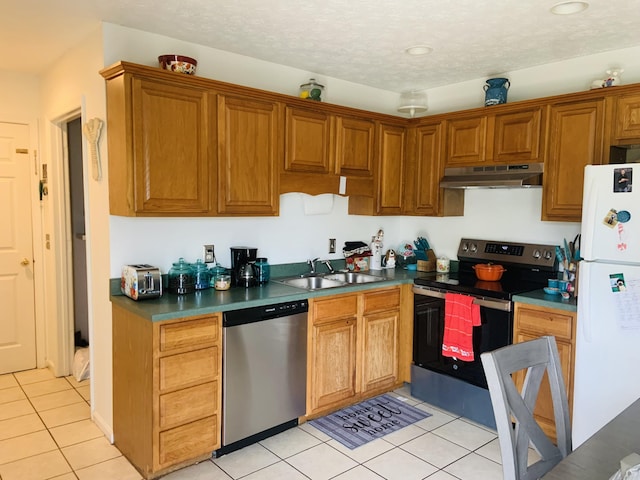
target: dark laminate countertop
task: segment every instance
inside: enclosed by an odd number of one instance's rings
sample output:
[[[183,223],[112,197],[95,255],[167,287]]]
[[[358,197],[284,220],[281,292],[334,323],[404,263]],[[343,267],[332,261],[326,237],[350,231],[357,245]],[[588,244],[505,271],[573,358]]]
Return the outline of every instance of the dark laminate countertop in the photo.
[[[620,460],[632,453],[640,453],[640,399],[638,399],[569,455],[550,472],[542,478],[546,480],[569,480],[573,479],[588,480],[608,480],[620,467]]]

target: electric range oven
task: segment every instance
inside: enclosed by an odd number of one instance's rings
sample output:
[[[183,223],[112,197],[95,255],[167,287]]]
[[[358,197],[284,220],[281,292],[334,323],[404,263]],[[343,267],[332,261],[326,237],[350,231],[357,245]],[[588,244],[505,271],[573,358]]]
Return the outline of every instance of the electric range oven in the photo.
[[[548,245],[469,239],[461,239],[458,251],[458,271],[450,274],[420,273],[414,281],[414,331],[411,394],[415,397],[441,408],[494,428],[495,422],[480,354],[511,344],[513,337],[513,295],[539,289],[547,285],[548,278],[556,278],[558,265],[554,245]],[[467,361],[441,355],[445,323],[445,297],[448,292],[471,296],[479,307],[481,323],[473,328],[474,361]],[[500,280],[492,282],[477,280],[473,266],[481,263],[493,263],[503,265],[506,270]]]

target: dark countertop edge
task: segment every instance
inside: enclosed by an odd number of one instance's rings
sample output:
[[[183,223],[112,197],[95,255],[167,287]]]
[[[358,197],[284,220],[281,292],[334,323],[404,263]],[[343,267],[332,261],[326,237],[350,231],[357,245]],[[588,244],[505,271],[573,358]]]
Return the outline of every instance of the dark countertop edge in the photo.
[[[573,312],[577,312],[577,298],[575,297],[565,300],[559,295],[551,295],[547,294],[541,289],[513,296],[513,301],[521,303],[534,305]]]
[[[160,298],[136,301],[131,299],[120,292],[120,278],[110,279],[110,296],[111,302],[137,315],[155,322],[193,316],[204,315],[265,305],[362,291],[413,283],[414,279],[420,272],[397,269],[392,272],[384,270],[362,272],[385,277],[383,281],[361,284],[352,284],[347,286],[310,291],[284,285],[272,280],[267,285],[245,289],[236,287],[226,291],[217,291],[209,289],[193,294],[182,296],[166,293]]]

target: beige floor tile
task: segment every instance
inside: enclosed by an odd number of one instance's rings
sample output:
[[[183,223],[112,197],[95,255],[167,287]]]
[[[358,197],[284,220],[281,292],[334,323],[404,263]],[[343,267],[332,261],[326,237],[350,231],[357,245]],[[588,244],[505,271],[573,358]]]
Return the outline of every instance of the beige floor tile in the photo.
[[[49,380],[23,385],[22,387],[29,398],[48,394],[65,390],[68,390],[74,388],[63,378],[55,378]]]
[[[73,389],[71,389],[30,398],[31,402],[37,411],[39,412],[76,403],[81,403],[85,401],[80,394]]]
[[[431,416],[419,421],[413,424],[427,431],[430,431],[454,420],[458,418],[429,405],[423,403],[415,406],[415,408],[425,411],[431,414]]]
[[[78,470],[122,455],[115,446],[111,445],[107,439],[103,437],[90,440],[66,447],[62,448],[62,452],[74,470]]]
[[[279,458],[260,444],[254,444],[232,453],[223,456],[219,458],[214,459],[213,462],[234,479],[242,477],[278,462]]]
[[[43,421],[48,428],[51,428],[90,418],[90,406],[83,402],[47,410],[39,413]]]
[[[78,477],[73,473],[68,473],[60,476],[53,477],[47,480],[77,480]]]
[[[53,451],[26,458],[0,466],[0,475],[3,480],[40,480],[49,479],[53,477],[57,478],[63,474],[69,473],[73,476],[71,468],[59,450]]]
[[[449,474],[442,470],[441,470],[426,478],[426,480],[460,480],[455,477],[454,476]]]
[[[91,384],[89,379],[78,382],[75,378],[74,376],[68,376],[64,378],[75,388],[77,388]]]
[[[251,474],[243,478],[243,480],[271,480],[276,479],[299,480],[305,480],[308,478],[296,470],[290,465],[284,461],[281,461]]]
[[[29,414],[36,413],[31,404],[28,400],[21,400],[13,402],[2,405],[0,409],[0,420],[4,420]]]
[[[23,385],[54,379],[55,377],[49,369],[46,368],[42,369],[36,369],[13,373],[19,383]]]
[[[306,422],[298,426],[298,428],[303,430],[308,433],[317,438],[321,441],[324,442],[331,440],[331,437],[326,434],[310,424],[310,423]]]
[[[396,448],[388,452],[365,463],[366,467],[380,475],[387,480],[417,480],[422,479],[437,471],[437,468],[430,464],[399,448]]]
[[[287,462],[305,475],[314,480],[327,480],[347,471],[357,466],[356,462],[328,445],[323,443],[287,459]]]
[[[0,421],[0,440],[8,439],[46,429],[45,425],[42,422],[36,413],[31,414]]]
[[[319,439],[299,428],[292,428],[272,437],[265,439],[259,443],[279,457],[284,459],[321,443]]]
[[[446,467],[445,471],[462,480],[503,480],[503,474],[501,465],[474,453],[466,456]]]
[[[468,454],[469,450],[466,449],[432,433],[428,433],[403,445],[400,448],[439,468],[444,468],[444,467]]]
[[[334,480],[384,480],[384,478],[378,475],[372,471],[360,465],[334,478]]]
[[[461,446],[469,450],[474,450],[479,448],[497,438],[496,434],[460,419],[457,419],[431,431],[433,433]]]
[[[43,453],[57,450],[57,446],[48,431],[44,430],[39,432],[36,432],[5,440],[0,441],[0,465]]]
[[[162,480],[232,480],[232,478],[225,473],[216,465],[211,461],[203,461],[201,463],[189,466],[171,473],[162,477]]]
[[[327,444],[359,463],[363,463],[382,454],[383,453],[394,448],[395,446],[381,438],[378,438],[354,449],[350,449],[335,440],[330,440]]]
[[[81,386],[76,388],[76,389],[79,394],[83,397],[83,399],[90,403],[90,385],[85,385]]]
[[[92,421],[93,420],[87,419],[52,428],[49,431],[60,448],[65,447],[97,438],[105,437],[103,433]]]
[[[11,402],[27,398],[22,389],[18,386],[15,387],[7,388],[0,390],[0,405]]]
[[[17,386],[19,385],[13,374],[3,374],[5,375],[0,375],[0,389],[3,389]]]
[[[426,434],[425,430],[419,427],[414,424],[411,424],[391,433],[384,436],[384,440],[394,445],[399,446],[422,435]]]
[[[139,480],[143,478],[128,461],[125,457],[122,456],[82,469],[76,471],[76,474],[80,480]]]

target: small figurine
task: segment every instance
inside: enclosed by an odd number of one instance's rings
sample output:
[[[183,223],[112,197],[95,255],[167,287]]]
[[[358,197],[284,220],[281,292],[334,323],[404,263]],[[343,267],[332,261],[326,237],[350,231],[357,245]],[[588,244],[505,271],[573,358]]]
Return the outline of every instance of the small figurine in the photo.
[[[394,250],[392,249],[388,249],[385,255],[385,266],[390,269],[395,268],[396,264],[396,255]]]

